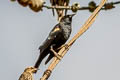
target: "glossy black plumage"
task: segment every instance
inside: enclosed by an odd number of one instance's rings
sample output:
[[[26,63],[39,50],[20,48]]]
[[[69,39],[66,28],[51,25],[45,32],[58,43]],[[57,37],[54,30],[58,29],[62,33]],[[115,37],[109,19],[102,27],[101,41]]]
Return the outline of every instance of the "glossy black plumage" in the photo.
[[[38,68],[43,59],[49,54],[48,58],[45,63],[46,65],[54,56],[54,55],[50,50],[50,48],[53,44],[53,49],[57,52],[59,51],[57,49],[64,44],[65,44],[65,42],[69,39],[71,32],[72,29],[71,28],[72,18],[74,14],[70,15],[68,15],[64,16],[58,24],[54,27],[45,41],[39,48],[40,50],[40,55],[34,67],[37,68]]]

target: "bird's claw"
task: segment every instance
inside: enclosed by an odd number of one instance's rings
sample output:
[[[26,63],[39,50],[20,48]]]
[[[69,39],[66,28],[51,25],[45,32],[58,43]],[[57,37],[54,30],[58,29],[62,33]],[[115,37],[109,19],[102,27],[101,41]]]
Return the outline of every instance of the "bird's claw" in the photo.
[[[56,58],[57,57],[60,61],[62,58],[62,56],[56,53],[58,52],[55,52],[55,49],[54,51],[53,46],[51,46],[50,50],[52,51]]]
[[[68,44],[64,44],[57,49],[58,50],[59,50],[64,47],[66,49],[69,47]]]

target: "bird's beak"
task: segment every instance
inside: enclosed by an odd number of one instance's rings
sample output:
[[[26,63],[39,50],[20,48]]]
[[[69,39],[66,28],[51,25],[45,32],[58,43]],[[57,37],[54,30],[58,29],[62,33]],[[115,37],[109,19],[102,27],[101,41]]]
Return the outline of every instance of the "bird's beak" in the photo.
[[[77,14],[71,14],[71,18],[72,17]]]

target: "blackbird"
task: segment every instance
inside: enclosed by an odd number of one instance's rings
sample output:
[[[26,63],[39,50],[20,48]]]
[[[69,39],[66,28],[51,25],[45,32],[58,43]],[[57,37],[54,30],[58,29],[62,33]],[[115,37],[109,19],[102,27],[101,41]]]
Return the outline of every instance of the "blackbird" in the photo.
[[[43,44],[39,47],[40,53],[39,57],[35,65],[33,66],[36,68],[38,68],[43,59],[49,54],[49,55],[45,63],[46,64],[55,56],[53,52],[50,50],[50,49],[52,45],[55,52],[56,52],[60,51],[57,49],[60,48],[63,44],[64,46],[65,42],[69,39],[72,29],[71,27],[72,21],[72,17],[76,14],[71,14],[69,15],[63,16],[59,23],[56,25],[55,26],[52,30],[47,38]]]

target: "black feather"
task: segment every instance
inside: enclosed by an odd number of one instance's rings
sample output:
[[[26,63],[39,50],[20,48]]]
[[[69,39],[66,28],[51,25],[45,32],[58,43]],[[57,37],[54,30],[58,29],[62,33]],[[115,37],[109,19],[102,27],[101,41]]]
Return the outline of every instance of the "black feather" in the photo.
[[[65,44],[65,43],[68,39],[71,33],[71,29],[72,31],[71,27],[72,17],[71,15],[67,15],[65,16],[61,19],[60,23],[59,23],[54,27],[45,41],[39,48],[40,50],[40,55],[34,67],[37,68],[38,68],[43,59],[49,54],[48,58],[45,63],[46,65],[54,56],[53,52],[50,51],[50,47],[53,45],[54,45],[53,48],[57,53],[59,51],[57,49],[64,44]]]

